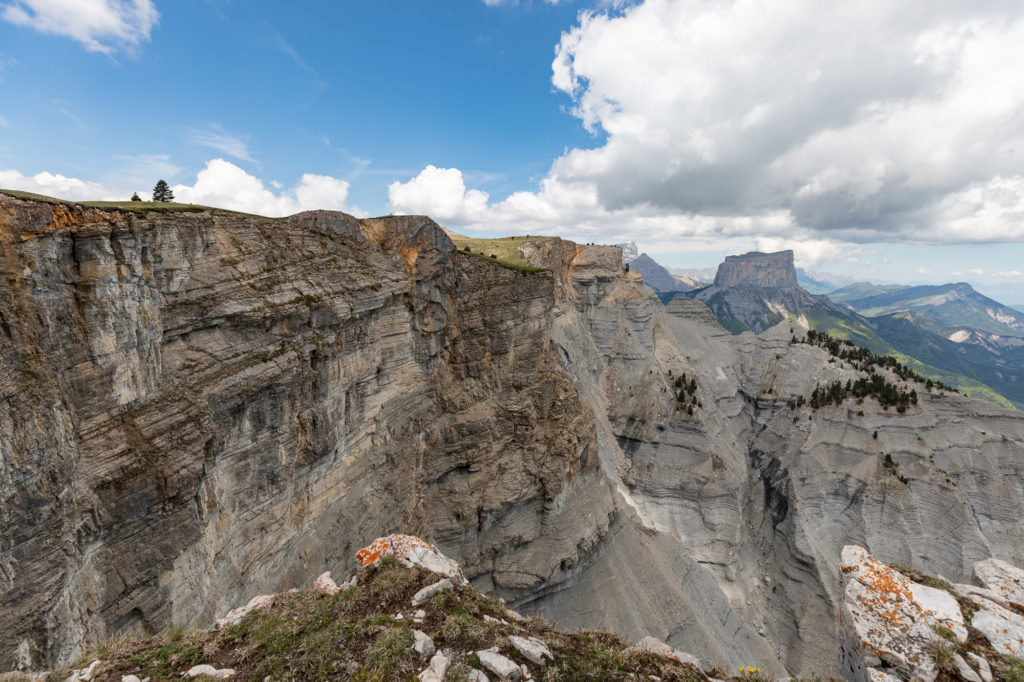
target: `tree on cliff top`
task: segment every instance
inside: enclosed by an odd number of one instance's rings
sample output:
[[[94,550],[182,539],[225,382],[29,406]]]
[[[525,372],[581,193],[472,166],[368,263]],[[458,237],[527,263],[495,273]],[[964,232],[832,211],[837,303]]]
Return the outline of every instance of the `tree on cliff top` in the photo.
[[[174,197],[173,192],[165,181],[161,178],[156,184],[153,191],[153,202],[174,202]]]
[[[132,203],[133,202],[141,202],[141,198],[139,196],[137,192],[134,192],[131,198]]]

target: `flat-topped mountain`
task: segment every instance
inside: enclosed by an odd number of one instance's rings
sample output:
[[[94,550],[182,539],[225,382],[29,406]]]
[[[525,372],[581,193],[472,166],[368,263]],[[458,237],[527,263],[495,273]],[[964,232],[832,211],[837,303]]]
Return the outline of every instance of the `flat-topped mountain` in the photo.
[[[798,286],[797,276],[794,264],[794,252],[789,250],[772,253],[751,252],[746,254],[726,257],[724,262],[719,267],[714,282],[715,286],[721,288],[748,287],[773,288],[793,288]]]

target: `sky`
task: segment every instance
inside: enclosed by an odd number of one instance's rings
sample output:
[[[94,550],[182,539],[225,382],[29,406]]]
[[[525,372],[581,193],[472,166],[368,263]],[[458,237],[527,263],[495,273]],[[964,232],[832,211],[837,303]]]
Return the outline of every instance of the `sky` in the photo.
[[[855,3],[785,0],[381,0],[372,3],[246,0],[0,0],[0,186],[77,200],[148,198],[157,179],[167,179],[178,200],[278,216],[313,208],[340,209],[360,216],[419,212],[467,235],[554,234],[584,242],[632,242],[669,267],[709,267],[731,253],[794,249],[798,266],[851,279],[911,283],[966,281],[1005,304],[1024,304],[1024,33],[1024,4],[1017,0],[861,0]]]

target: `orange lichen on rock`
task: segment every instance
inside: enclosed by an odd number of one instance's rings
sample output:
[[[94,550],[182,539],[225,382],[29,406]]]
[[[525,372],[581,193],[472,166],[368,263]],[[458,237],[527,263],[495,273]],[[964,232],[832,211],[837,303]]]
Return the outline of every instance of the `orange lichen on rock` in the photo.
[[[379,538],[366,547],[357,552],[356,558],[363,567],[375,564],[385,556],[390,555],[405,558],[412,549],[424,549],[437,551],[433,546],[417,537],[409,535],[394,534],[389,536]]]

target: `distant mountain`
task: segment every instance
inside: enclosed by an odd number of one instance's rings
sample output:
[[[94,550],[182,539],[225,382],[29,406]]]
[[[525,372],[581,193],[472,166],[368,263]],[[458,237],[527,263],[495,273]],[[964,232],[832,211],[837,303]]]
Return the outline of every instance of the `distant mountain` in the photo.
[[[637,244],[635,242],[619,243],[615,245],[622,249],[622,253],[623,265],[629,264],[639,256],[639,252]]]
[[[875,317],[902,312],[910,312],[938,324],[934,331],[944,332],[947,336],[959,330],[974,330],[1002,336],[1024,337],[1024,313],[1002,304],[975,291],[967,282],[948,284],[891,288],[881,291],[872,290],[870,283],[862,283],[833,292],[830,296],[834,301],[841,302],[867,317]]]
[[[636,242],[628,242],[614,245],[622,249],[623,266],[628,266],[642,275],[645,283],[660,294],[673,294],[688,291],[702,286],[701,282],[688,277],[675,275],[665,267],[655,261],[645,253],[640,254]],[[671,295],[666,300],[671,299]]]
[[[705,286],[713,280],[718,268],[712,267],[710,268],[670,268],[670,272],[675,275],[686,277],[701,283],[701,286]]]
[[[832,291],[828,294],[830,299],[838,303],[847,304],[848,302],[863,299],[874,296],[896,292],[910,287],[906,285],[880,285],[867,281],[862,282],[856,282]]]
[[[1012,304],[1007,307],[1009,307],[1020,312],[1024,312],[1024,304]]]
[[[755,252],[727,258],[718,269],[713,285],[684,294],[709,306],[722,326],[735,334],[750,330],[758,334],[786,319],[797,321],[810,328],[849,340],[878,354],[897,356],[921,374],[957,387],[970,395],[1005,405],[1024,406],[1024,339],[950,327],[931,318],[931,313],[939,317],[976,309],[963,306],[936,311],[925,305],[912,312],[885,312],[872,318],[832,301],[832,295],[813,295],[801,286],[791,250],[770,254]],[[843,301],[880,300],[916,288],[858,283],[840,289],[833,294]],[[1006,307],[991,301],[979,307],[1000,312]],[[958,295],[966,300],[975,301],[961,290]],[[959,299],[947,295],[948,302]]]
[[[708,305],[725,328],[736,334],[746,331],[760,333],[787,318],[800,319],[808,323],[812,319],[829,319],[842,320],[850,329],[864,327],[860,336],[860,345],[879,345],[872,335],[870,328],[859,321],[855,313],[834,303],[824,296],[812,295],[799,285],[792,250],[773,253],[753,252],[738,256],[728,256],[719,267],[712,285],[686,294]]]
[[[796,268],[797,281],[804,289],[813,294],[827,294],[843,286],[840,282],[827,279],[828,275],[820,274],[807,271],[802,268]]]
[[[665,268],[644,253],[635,258],[628,264],[631,269],[640,273],[643,277],[645,283],[660,294],[666,293],[685,292],[699,287],[699,283],[689,279],[673,275]]]

